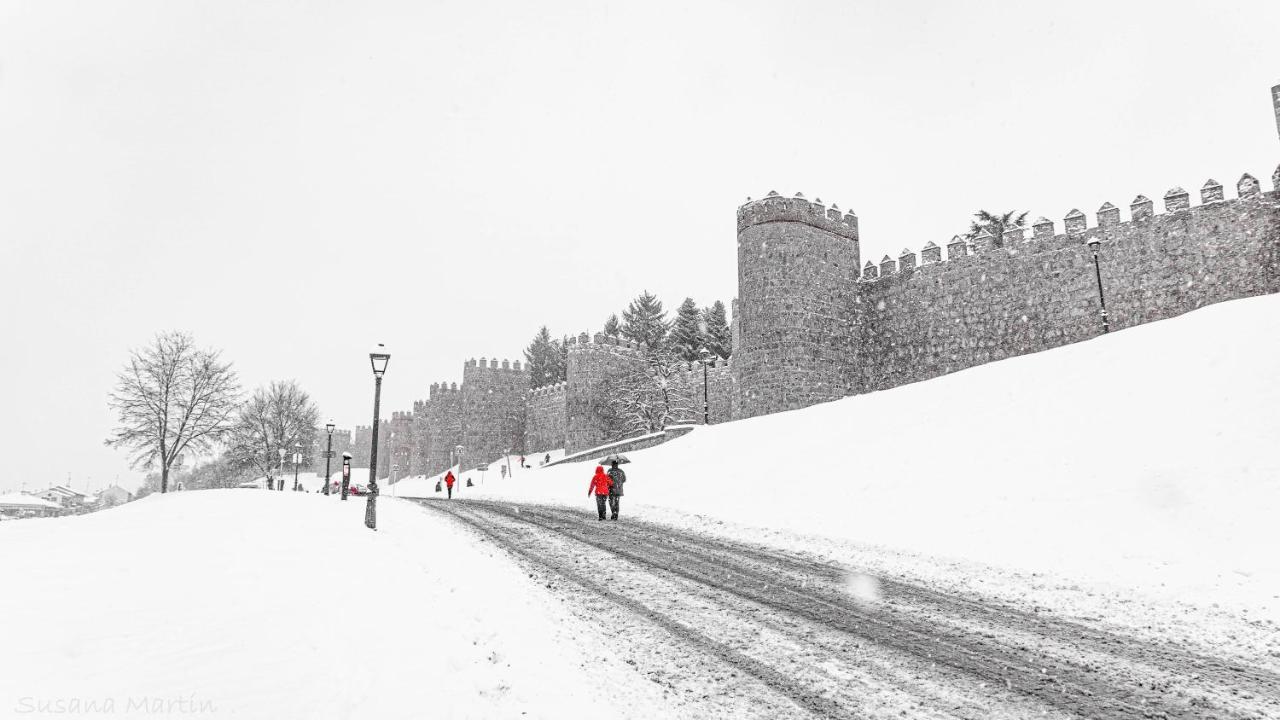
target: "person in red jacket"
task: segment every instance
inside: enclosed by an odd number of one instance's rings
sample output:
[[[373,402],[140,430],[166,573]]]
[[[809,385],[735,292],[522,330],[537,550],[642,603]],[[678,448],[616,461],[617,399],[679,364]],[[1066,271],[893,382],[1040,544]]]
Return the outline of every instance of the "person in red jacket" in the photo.
[[[597,466],[588,488],[588,496],[595,494],[599,519],[601,521],[605,520],[607,504],[611,487],[613,483],[612,479],[606,474],[602,466]]]
[[[450,500],[452,496],[452,489],[455,483],[455,478],[450,470],[448,471],[444,479],[445,484],[447,489],[447,496]]]

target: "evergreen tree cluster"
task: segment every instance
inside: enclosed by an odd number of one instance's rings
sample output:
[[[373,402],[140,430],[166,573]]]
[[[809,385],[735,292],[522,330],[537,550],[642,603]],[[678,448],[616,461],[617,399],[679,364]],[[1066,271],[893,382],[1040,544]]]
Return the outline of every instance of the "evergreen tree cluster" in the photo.
[[[567,378],[567,337],[557,340],[552,338],[547,326],[543,326],[535,335],[529,346],[523,351],[530,374],[530,388],[537,388],[563,381]]]
[[[712,357],[727,358],[732,352],[732,342],[727,311],[723,302],[717,301],[708,307],[699,307],[691,297],[685,298],[676,311],[675,317],[668,321],[662,302],[646,290],[631,302],[619,322],[617,315],[611,315],[605,326],[605,334],[616,334],[635,342],[652,351],[671,350],[680,360],[695,361],[701,359],[701,349],[706,348]]]
[[[712,357],[727,358],[732,354],[732,341],[727,310],[724,302],[716,301],[710,306],[700,308],[692,298],[684,298],[673,319],[668,319],[663,303],[652,293],[644,291],[627,305],[620,315],[612,313],[604,323],[603,334],[621,337],[634,342],[652,353],[671,354],[683,361],[701,360],[701,350],[705,347]],[[547,326],[542,326],[524,351],[530,374],[530,387],[536,388],[564,381],[567,376],[567,352],[568,338],[554,339]]]

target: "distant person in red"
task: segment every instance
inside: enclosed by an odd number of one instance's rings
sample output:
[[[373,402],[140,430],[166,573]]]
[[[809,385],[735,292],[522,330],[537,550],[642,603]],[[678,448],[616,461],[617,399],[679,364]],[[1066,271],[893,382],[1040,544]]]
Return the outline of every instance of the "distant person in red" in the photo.
[[[600,522],[606,519],[606,510],[610,492],[613,482],[602,466],[597,466],[588,488],[588,496],[595,495]]]
[[[449,500],[452,496],[452,489],[455,483],[455,478],[450,470],[445,476],[444,480],[447,490]]]

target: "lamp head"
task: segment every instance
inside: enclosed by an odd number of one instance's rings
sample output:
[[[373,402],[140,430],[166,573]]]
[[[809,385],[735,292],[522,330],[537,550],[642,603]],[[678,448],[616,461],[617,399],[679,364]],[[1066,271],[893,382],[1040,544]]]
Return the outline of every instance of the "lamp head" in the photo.
[[[369,355],[373,372],[376,377],[382,377],[386,370],[390,358],[390,354],[382,343],[378,343]]]
[[[331,435],[335,429],[335,424],[331,418],[325,425],[326,432]]]
[[[1100,239],[1096,237],[1091,237],[1087,242],[1088,247],[1094,252],[1097,252],[1099,248],[1101,243]]]

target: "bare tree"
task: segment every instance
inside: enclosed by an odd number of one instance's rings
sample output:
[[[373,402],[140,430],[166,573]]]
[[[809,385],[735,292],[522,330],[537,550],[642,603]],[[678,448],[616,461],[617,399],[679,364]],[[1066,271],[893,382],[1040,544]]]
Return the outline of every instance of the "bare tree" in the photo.
[[[617,439],[656,432],[673,423],[686,422],[697,414],[688,389],[676,382],[678,373],[687,367],[672,348],[646,350],[643,363],[637,364],[611,384],[614,389],[608,404],[614,419]]]
[[[239,394],[238,380],[230,364],[221,362],[218,350],[196,348],[190,334],[173,331],[158,334],[149,346],[131,351],[129,363],[118,375],[116,389],[109,395],[109,405],[117,412],[119,424],[105,443],[110,447],[132,450],[131,462],[135,468],[158,469],[160,476],[159,492],[167,492],[170,467],[186,452],[198,453],[209,450],[226,435]]]
[[[295,445],[302,444],[303,463],[309,463],[320,420],[320,412],[307,393],[300,389],[295,380],[274,381],[265,387],[259,387],[241,406],[230,436],[228,451],[230,457],[242,466],[254,468],[268,478],[270,484],[282,480],[275,477],[282,450],[286,456],[293,453]]]

